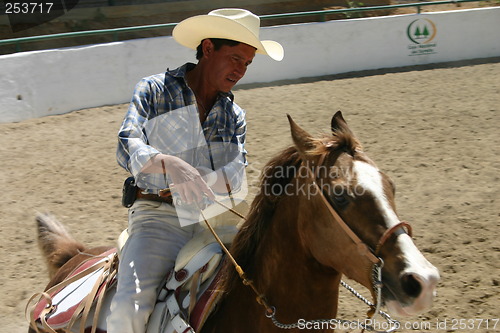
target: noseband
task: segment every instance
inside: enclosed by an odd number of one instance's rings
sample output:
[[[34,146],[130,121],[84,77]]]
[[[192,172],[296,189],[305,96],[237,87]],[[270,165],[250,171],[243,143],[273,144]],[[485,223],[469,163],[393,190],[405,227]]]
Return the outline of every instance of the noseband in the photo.
[[[382,247],[390,236],[395,233],[395,231],[399,229],[399,228],[403,228],[406,233],[407,233],[411,238],[413,233],[411,225],[407,222],[403,221],[399,223],[386,230],[382,236],[381,237],[376,247],[375,252],[374,252],[377,257]]]

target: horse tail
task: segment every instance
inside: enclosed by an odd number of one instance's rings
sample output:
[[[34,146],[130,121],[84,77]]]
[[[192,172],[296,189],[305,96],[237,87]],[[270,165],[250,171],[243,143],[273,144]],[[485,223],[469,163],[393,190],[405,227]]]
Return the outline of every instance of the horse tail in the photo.
[[[46,261],[49,273],[51,279],[62,266],[69,260],[80,252],[85,251],[85,246],[81,243],[75,240],[69,233],[62,223],[57,220],[52,214],[43,214],[39,213],[36,217],[38,236],[38,245]]]

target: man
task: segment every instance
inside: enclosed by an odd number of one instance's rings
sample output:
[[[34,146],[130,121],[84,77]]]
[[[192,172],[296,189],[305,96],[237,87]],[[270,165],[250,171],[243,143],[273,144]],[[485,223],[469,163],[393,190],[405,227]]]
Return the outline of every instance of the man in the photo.
[[[121,253],[119,266],[117,291],[111,306],[112,313],[108,319],[108,333],[144,332],[156,299],[157,287],[174,265],[177,253],[200,227],[197,222],[199,211],[206,202],[214,199],[214,192],[230,194],[241,186],[243,169],[246,164],[245,138],[246,130],[245,112],[233,102],[232,88],[244,76],[256,53],[266,54],[279,62],[283,57],[283,48],[275,41],[259,41],[260,20],[257,16],[248,11],[240,9],[218,9],[207,14],[188,18],[177,25],[173,32],[174,39],[182,45],[197,50],[197,65],[188,63],[176,69],[143,79],[136,87],[130,106],[118,135],[119,139],[117,157],[118,163],[132,174],[138,187],[137,199],[129,211],[129,237]]]

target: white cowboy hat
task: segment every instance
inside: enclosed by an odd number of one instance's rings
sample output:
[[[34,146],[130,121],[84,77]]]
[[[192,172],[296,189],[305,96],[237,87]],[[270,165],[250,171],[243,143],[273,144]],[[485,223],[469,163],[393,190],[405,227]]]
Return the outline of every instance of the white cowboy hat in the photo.
[[[179,23],[173,30],[172,35],[177,42],[182,45],[195,50],[203,39],[210,38],[220,38],[232,40],[247,44],[256,48],[257,53],[268,55],[273,59],[279,61],[283,60],[284,54],[283,47],[277,42],[268,40],[260,41],[259,37],[260,21],[259,17],[249,11],[242,9],[237,9],[228,8],[214,10],[206,15],[200,15],[188,18]]]

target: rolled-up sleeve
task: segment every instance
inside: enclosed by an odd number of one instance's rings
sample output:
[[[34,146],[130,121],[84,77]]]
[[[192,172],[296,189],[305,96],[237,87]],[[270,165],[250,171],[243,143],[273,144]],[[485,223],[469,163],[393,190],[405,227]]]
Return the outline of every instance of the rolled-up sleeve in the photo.
[[[119,165],[126,169],[137,179],[147,162],[156,155],[160,153],[158,150],[148,144],[148,139],[144,129],[148,120],[155,111],[153,101],[154,97],[154,93],[149,80],[143,78],[136,86],[128,110],[118,134],[117,160]]]

